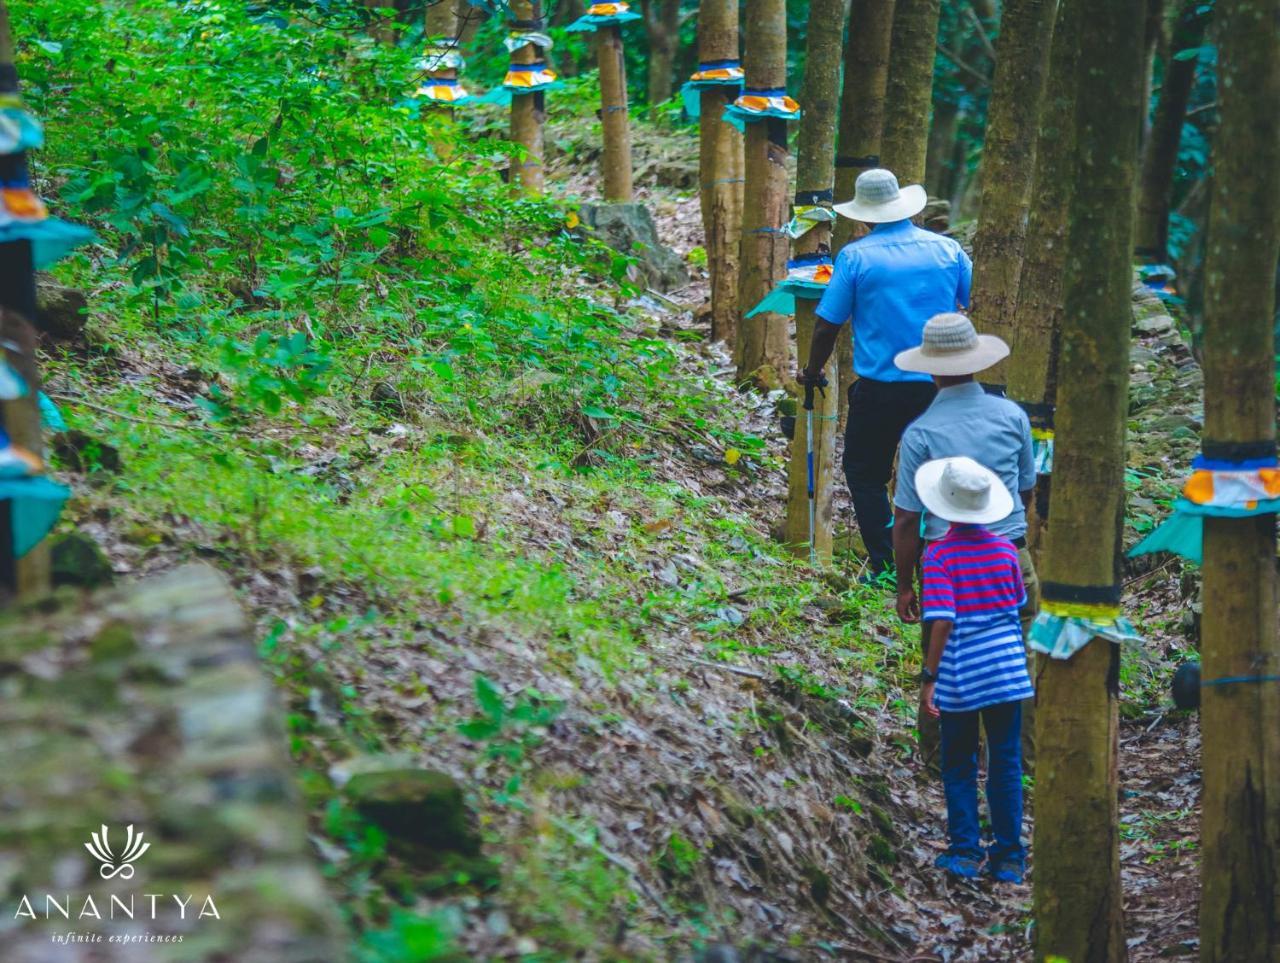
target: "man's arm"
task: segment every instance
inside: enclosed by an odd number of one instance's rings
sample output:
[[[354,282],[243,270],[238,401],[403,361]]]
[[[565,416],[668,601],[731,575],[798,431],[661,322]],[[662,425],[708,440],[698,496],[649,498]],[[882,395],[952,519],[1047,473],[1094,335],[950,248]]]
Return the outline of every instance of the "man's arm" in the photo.
[[[961,249],[959,253],[959,276],[957,288],[957,309],[962,311],[970,307],[972,278],[972,262],[968,255]]]
[[[851,321],[855,294],[851,259],[847,253],[836,258],[832,276],[815,309],[815,322],[809,357],[801,374],[804,381],[816,381],[820,376],[835,347],[837,337],[843,324]]]
[[[814,325],[814,329],[808,361],[802,373],[806,379],[815,379],[820,376],[835,347],[836,341],[842,325],[833,324],[821,318],[817,318]]]
[[[895,507],[895,514],[893,530],[893,544],[898,596],[897,609],[900,620],[909,623],[917,623],[920,618],[919,602],[914,589],[914,578],[922,547],[920,532],[920,512]]]

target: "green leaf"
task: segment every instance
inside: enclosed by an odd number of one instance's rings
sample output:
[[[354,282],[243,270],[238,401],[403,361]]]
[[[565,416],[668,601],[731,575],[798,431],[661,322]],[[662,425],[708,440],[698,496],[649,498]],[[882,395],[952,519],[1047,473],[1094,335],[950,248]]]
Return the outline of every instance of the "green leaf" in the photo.
[[[482,712],[494,721],[500,721],[506,717],[506,707],[501,693],[494,684],[488,678],[481,674],[476,674],[474,684],[476,702]]]
[[[475,520],[470,516],[454,516],[452,519],[452,531],[455,536],[461,538],[474,538],[476,531]]]

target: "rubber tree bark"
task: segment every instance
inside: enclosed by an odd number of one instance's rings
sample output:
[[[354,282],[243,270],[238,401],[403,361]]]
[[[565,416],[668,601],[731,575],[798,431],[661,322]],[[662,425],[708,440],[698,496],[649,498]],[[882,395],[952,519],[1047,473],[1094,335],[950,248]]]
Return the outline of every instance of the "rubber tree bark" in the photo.
[[[711,340],[735,344],[737,330],[740,245],[743,203],[743,135],[722,119],[724,108],[734,100],[738,90],[730,86],[712,86],[700,90],[700,200],[710,280]],[[703,62],[738,58],[739,47],[738,0],[703,0],[699,8],[698,31],[699,59]]]
[[[632,165],[624,53],[620,24],[607,24],[599,27],[596,32],[601,98],[604,148],[602,161],[605,200],[613,202],[630,202],[633,196]]]
[[[35,365],[35,340],[30,327],[36,319],[36,292],[32,246],[29,240],[0,243],[0,332],[6,341],[13,341],[23,348],[31,367],[26,376],[29,389],[27,397],[0,403],[0,425],[15,443],[44,459],[41,424],[35,393],[38,387]],[[0,500],[0,598],[41,594],[50,588],[50,558],[46,543],[37,546],[20,559],[14,555],[12,500]],[[17,94],[19,89],[7,2],[0,0],[0,93]],[[16,154],[0,156],[0,175],[6,183],[27,182],[27,159],[24,151]]]
[[[524,150],[513,156],[511,164],[512,182],[522,193],[539,196],[545,188],[544,155],[545,94],[541,91],[529,93],[513,93],[510,116],[510,140]],[[512,0],[510,6],[512,19],[516,21],[535,22],[540,20],[542,15],[541,0]],[[541,49],[530,43],[512,52],[510,59],[511,65],[525,65],[537,62],[542,58]]]
[[[973,251],[974,270],[971,313],[977,328],[1011,342],[1020,275],[1025,249],[1027,220],[1031,199],[1037,129],[1047,70],[1057,0],[1006,0],[1002,15],[982,159],[983,171],[980,215]],[[984,380],[1001,384],[1006,379],[1002,364],[983,374]]]
[[[1178,59],[1178,53],[1195,50],[1202,45],[1209,16],[1202,0],[1184,0],[1173,35],[1151,133],[1144,144],[1135,230],[1135,254],[1159,264],[1167,259],[1168,226],[1178,152],[1184,123],[1197,69],[1197,58]]]
[[[647,79],[648,105],[652,108],[669,100],[673,92],[674,62],[679,39],[680,13],[680,0],[645,0],[643,10],[648,44],[647,57]],[[736,57],[736,49],[730,56]]]
[[[743,317],[785,275],[789,240],[782,231],[788,213],[787,128],[785,120],[770,118],[746,124],[744,143],[744,200],[741,243],[739,309]],[[750,0],[746,8],[744,71],[746,88],[783,88],[786,81],[786,0]],[[735,358],[739,379],[744,380],[764,365],[772,366],[778,375],[789,371],[789,319],[783,315],[767,312],[740,321]]]
[[[842,85],[835,176],[835,200],[843,202],[853,198],[857,175],[879,165],[894,4],[894,0],[851,0]],[[852,365],[852,325],[846,325],[838,337],[836,354],[839,377],[837,430],[842,431],[847,417],[848,391],[855,377]],[[833,250],[838,253],[846,244],[865,233],[866,226],[841,216],[833,225]]]
[[[1257,682],[1203,686],[1201,706],[1203,787],[1200,933],[1203,962],[1280,959],[1280,713],[1280,642],[1277,638],[1277,605],[1275,515],[1246,518],[1204,518],[1203,543],[1202,680],[1265,677]],[[1275,451],[1274,357],[1275,269],[1280,251],[1280,12],[1280,0],[1218,0],[1220,122],[1214,146],[1215,183],[1209,221],[1206,272],[1204,343],[1205,403],[1204,452],[1237,460],[1242,453],[1234,446]]]
[[[1146,21],[1144,27],[1144,104],[1150,105],[1154,89],[1154,69],[1157,53],[1160,49],[1163,35],[1164,7],[1164,0],[1148,0]],[[1151,130],[1150,110],[1144,110],[1141,142],[1144,149]]]
[[[1020,275],[1013,327],[1012,351],[1005,367],[1009,397],[1019,402],[1053,405],[1056,394],[1056,370],[1063,309],[1063,277],[1068,246],[1068,216],[1075,162],[1075,75],[1078,52],[1078,0],[1059,0],[1050,56],[1049,75],[1042,107],[1024,261]],[[1039,477],[1035,502],[1028,516],[1028,544],[1038,564],[1050,489],[1050,476]]]
[[[884,126],[880,153],[882,166],[894,172],[901,185],[922,183],[925,172],[934,59],[941,0],[896,0],[893,16],[892,33],[886,90]]]
[[[1059,374],[1052,524],[1048,527],[1042,588],[1044,603],[1111,596],[1117,603],[1124,500],[1125,431],[1128,406],[1132,214],[1141,113],[1143,0],[1080,0],[1076,127],[1076,168],[1069,218],[1069,247]],[[1126,959],[1118,850],[1118,791],[1117,762],[1119,651],[1115,644],[1095,637],[1069,660],[1042,659],[1038,673],[1034,903],[1037,961],[1060,957],[1076,963],[1112,963]]]
[[[442,46],[449,44],[459,46],[460,22],[458,0],[435,0],[424,9],[424,38],[429,45],[433,43]],[[446,160],[451,152],[452,142],[449,137],[441,137],[435,143],[436,154]],[[436,115],[444,119],[446,130],[454,117],[454,108],[437,105],[432,108]],[[443,79],[457,80],[458,70],[450,67],[430,72],[430,76]]]
[[[933,115],[929,131],[926,155],[926,170],[924,184],[930,197],[949,198],[954,185],[953,162],[956,153],[960,116],[960,105],[949,97],[944,99],[936,99],[932,107]]]
[[[804,107],[798,139],[796,204],[813,204],[816,196],[829,196],[834,189],[837,116],[837,93],[841,56],[841,40],[849,0],[811,0],[809,21],[824,27],[808,31],[804,82],[800,99]],[[838,385],[835,357],[830,358],[823,372],[830,386],[815,398],[813,452],[815,522],[814,537],[817,559],[828,561],[832,550],[832,500]],[[785,535],[787,544],[801,557],[808,556],[809,516],[806,413],[801,409],[797,417],[789,465],[789,490]],[[816,301],[796,298],[796,356],[807,359],[816,317]],[[824,222],[794,241],[796,254],[830,252],[831,227]]]

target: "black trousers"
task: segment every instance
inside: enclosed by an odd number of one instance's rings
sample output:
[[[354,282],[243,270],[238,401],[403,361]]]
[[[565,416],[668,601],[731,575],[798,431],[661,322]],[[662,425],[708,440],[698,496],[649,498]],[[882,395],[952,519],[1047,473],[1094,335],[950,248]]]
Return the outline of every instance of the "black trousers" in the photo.
[[[859,529],[868,552],[871,573],[876,574],[893,566],[891,522],[892,516],[887,489],[897,448],[904,430],[930,405],[937,390],[932,382],[883,382],[860,377],[850,388],[843,465]]]

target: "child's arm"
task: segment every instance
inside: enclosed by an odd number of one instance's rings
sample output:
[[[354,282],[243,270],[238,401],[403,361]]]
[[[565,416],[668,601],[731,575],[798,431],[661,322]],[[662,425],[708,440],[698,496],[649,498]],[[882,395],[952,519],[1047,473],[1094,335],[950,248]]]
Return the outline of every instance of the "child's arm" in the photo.
[[[935,552],[926,552],[923,563],[922,580],[923,593],[922,608],[923,619],[928,623],[928,643],[922,676],[921,713],[936,717],[940,714],[934,702],[935,683],[942,656],[956,616],[954,588],[947,566],[940,560]]]
[[[926,680],[922,683],[921,702],[922,710],[932,717],[937,718],[940,714],[934,701],[936,679],[941,660],[954,623],[949,619],[940,619],[930,622],[928,645],[922,674]]]

